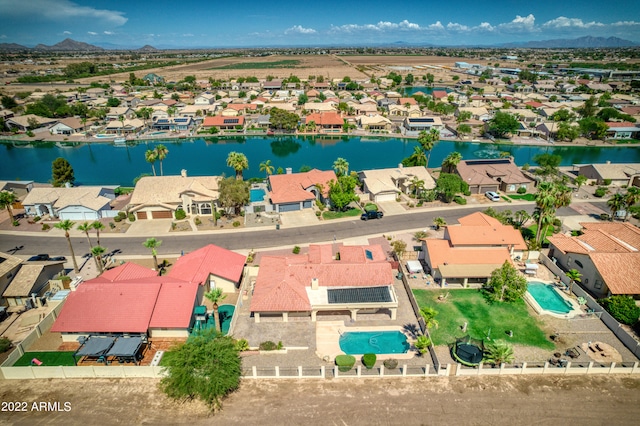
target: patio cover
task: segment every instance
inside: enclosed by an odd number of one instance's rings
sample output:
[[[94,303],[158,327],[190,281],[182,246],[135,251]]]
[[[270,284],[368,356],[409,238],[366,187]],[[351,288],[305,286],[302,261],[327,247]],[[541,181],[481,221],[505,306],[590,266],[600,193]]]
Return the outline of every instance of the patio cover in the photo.
[[[113,345],[109,350],[105,356],[124,357],[129,357],[133,358],[138,352],[142,344],[142,338],[138,336],[134,337],[118,338]]]
[[[492,272],[496,269],[500,268],[503,265],[497,264],[492,265],[490,264],[479,264],[477,265],[440,265],[438,269],[442,277],[446,279],[449,278],[485,278],[490,277]]]
[[[83,357],[81,356],[98,357],[103,356],[113,345],[116,339],[117,338],[111,337],[104,337],[90,336],[84,343],[76,352],[74,356]]]

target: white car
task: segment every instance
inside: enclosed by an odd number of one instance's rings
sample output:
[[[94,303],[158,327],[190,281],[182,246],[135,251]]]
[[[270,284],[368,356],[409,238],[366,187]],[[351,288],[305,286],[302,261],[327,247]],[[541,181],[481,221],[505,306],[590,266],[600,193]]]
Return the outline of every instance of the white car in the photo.
[[[485,191],[485,196],[492,201],[496,202],[500,201],[500,196],[498,193],[491,191],[487,191],[486,193]]]

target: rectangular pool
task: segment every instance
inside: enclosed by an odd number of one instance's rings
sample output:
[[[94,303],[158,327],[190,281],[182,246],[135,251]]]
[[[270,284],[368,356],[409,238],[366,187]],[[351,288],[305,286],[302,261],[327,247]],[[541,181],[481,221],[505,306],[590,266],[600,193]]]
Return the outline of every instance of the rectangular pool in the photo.
[[[370,353],[381,354],[387,354],[406,353],[410,349],[410,345],[407,341],[406,335],[399,331],[374,331],[372,332],[344,332],[339,339],[339,344],[342,351],[349,355]]]
[[[265,198],[266,193],[264,190],[259,188],[257,189],[253,188],[255,189],[250,189],[250,202],[260,202],[264,201],[264,196]]]
[[[528,292],[536,301],[542,309],[556,313],[566,314],[572,311],[573,309],[570,305],[556,290],[553,285],[546,284],[538,282],[530,282],[528,285]]]

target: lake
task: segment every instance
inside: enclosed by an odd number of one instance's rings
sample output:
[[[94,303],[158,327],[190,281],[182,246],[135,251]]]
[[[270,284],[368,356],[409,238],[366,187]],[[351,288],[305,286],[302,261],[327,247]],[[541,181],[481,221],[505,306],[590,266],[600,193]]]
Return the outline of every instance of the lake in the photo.
[[[447,93],[451,93],[453,89],[447,88],[432,87],[418,86],[410,86],[404,88],[404,92],[405,96],[413,96],[414,93],[421,92],[427,95],[431,96],[434,90],[439,91],[446,91]]]
[[[270,160],[276,169],[290,167],[296,172],[304,165],[320,169],[330,169],[336,158],[343,157],[349,162],[351,170],[394,167],[412,153],[417,143],[415,139],[335,136],[280,137],[246,137],[197,138],[182,140],[167,140],[141,141],[129,147],[115,147],[110,143],[72,144],[64,142],[39,142],[32,144],[0,142],[0,180],[32,180],[45,183],[51,179],[51,163],[58,157],[66,158],[74,168],[77,184],[114,184],[131,186],[134,178],[143,173],[151,173],[151,166],[145,160],[145,151],[161,143],[167,146],[169,153],[163,164],[164,175],[178,175],[182,169],[186,169],[189,175],[234,175],[234,171],[226,165],[227,155],[233,151],[243,152],[249,160],[249,168],[243,175],[248,178],[265,176],[259,169],[259,163]],[[459,151],[465,159],[498,157],[500,151],[508,151],[519,165],[534,164],[532,157],[540,153],[548,152],[562,155],[562,165],[611,162],[616,163],[640,163],[640,149],[636,147],[573,147],[497,145],[449,141],[439,141],[432,151],[429,165],[436,168],[450,152]],[[159,174],[159,162],[154,165]]]

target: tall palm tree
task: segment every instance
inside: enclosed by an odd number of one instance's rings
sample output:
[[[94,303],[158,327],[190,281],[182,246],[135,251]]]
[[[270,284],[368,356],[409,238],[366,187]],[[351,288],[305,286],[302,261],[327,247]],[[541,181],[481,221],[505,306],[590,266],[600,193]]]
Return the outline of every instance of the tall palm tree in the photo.
[[[102,257],[102,256],[106,251],[107,249],[98,245],[91,248],[91,254],[93,258],[100,273],[104,272],[104,263]]]
[[[424,188],[425,182],[424,180],[420,180],[417,176],[414,176],[411,181],[412,186],[414,190],[414,194],[417,199],[418,196],[418,192],[422,189]]]
[[[77,263],[75,255],[70,238],[69,231],[74,228],[75,223],[67,219],[58,223],[53,226],[56,228],[61,229],[65,231],[65,237],[68,243],[71,256],[74,267],[74,271],[79,274],[79,269]]]
[[[157,154],[155,150],[147,150],[145,153],[145,158],[148,163],[150,163],[153,171],[154,176],[156,176],[156,172],[154,164],[157,159]]]
[[[575,185],[576,184],[578,191],[580,190],[581,186],[583,186],[587,181],[588,180],[586,176],[582,175],[578,175],[574,180]]]
[[[82,224],[77,226],[77,229],[85,233],[86,236],[89,244],[90,250],[93,246],[91,240],[90,241],[89,231],[93,229],[92,224],[88,223],[89,222],[85,222]]]
[[[553,209],[555,198],[554,184],[550,182],[541,182],[538,187],[538,192],[536,193],[535,200],[537,208],[538,218],[538,227],[536,233],[535,241],[541,244],[541,239],[543,224],[545,219]]]
[[[439,230],[441,227],[446,225],[447,224],[444,218],[440,217],[437,217],[433,219],[433,222],[436,227],[436,230]]]
[[[157,258],[157,249],[162,243],[162,241],[155,238],[149,238],[144,242],[142,244],[143,246],[151,250],[154,261],[155,271],[159,271],[158,263]]]
[[[216,330],[221,333],[221,326],[219,316],[218,307],[218,303],[226,298],[226,296],[221,288],[217,288],[217,287],[206,293],[205,292],[205,297],[212,302],[215,322]]]
[[[105,229],[105,226],[101,222],[96,220],[91,225],[91,226],[97,233],[97,245],[100,245],[100,231]]]
[[[419,146],[414,146],[414,151],[409,158],[411,159],[411,164],[416,165],[422,165],[426,166],[427,159],[425,154],[421,147]]]
[[[121,127],[120,132],[122,135],[124,132],[124,123],[125,117],[122,115],[121,114],[118,118],[118,119],[121,123]]]
[[[442,165],[443,171],[446,170],[446,173],[453,173],[457,165],[462,159],[462,154],[456,151],[451,153],[443,160]]]
[[[237,180],[243,180],[243,170],[249,168],[248,161],[247,157],[242,153],[237,152],[233,151],[235,152],[230,152],[227,158],[227,165],[235,170]]]
[[[334,161],[333,166],[334,169],[336,173],[336,175],[341,176],[345,176],[348,174],[349,168],[349,164],[345,158],[339,157]]]
[[[2,190],[4,191],[0,191],[0,209],[4,209],[6,208],[9,215],[12,223],[15,221],[12,209],[12,205],[16,202],[18,198],[14,192],[10,191]]]
[[[269,175],[273,174],[275,167],[271,164],[271,160],[267,160],[261,163],[260,162],[259,169],[260,171],[264,171],[266,174],[267,180]]]
[[[154,150],[155,152],[158,160],[160,164],[160,175],[163,176],[163,161],[166,157],[169,152],[165,145],[161,144],[158,144]]]
[[[427,156],[426,163],[425,167],[428,167],[431,151],[436,143],[440,138],[440,133],[437,129],[431,128],[429,132],[424,131],[424,130],[420,132],[418,138],[418,142],[424,151],[426,156]]]
[[[611,210],[612,214],[610,220],[613,221],[618,211],[625,209],[626,203],[625,196],[621,193],[615,193],[607,202],[607,204]]]
[[[630,209],[636,204],[640,201],[640,188],[636,187],[628,187],[625,196],[625,212],[626,210],[624,221],[627,221],[630,214]]]
[[[567,270],[566,275],[570,280],[569,288],[569,292],[572,293],[573,286],[575,282],[581,282],[581,278],[582,274],[577,270],[576,269],[572,269],[568,271]]]

